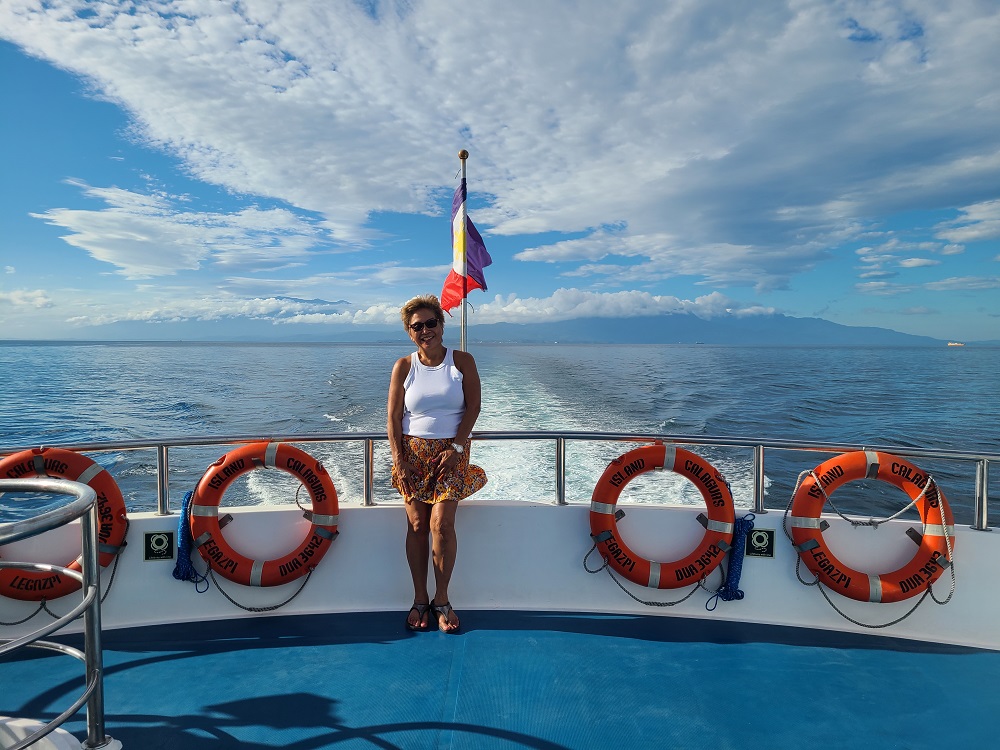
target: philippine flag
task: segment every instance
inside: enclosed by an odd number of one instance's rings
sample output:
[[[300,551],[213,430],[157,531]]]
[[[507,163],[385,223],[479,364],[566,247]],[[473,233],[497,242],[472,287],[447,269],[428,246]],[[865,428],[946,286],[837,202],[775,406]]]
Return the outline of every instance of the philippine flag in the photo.
[[[444,283],[440,300],[443,309],[447,311],[459,306],[470,290],[477,289],[487,290],[483,269],[491,264],[492,260],[480,234],[467,214],[466,206],[467,190],[466,178],[463,178],[453,197],[452,220],[453,265]]]

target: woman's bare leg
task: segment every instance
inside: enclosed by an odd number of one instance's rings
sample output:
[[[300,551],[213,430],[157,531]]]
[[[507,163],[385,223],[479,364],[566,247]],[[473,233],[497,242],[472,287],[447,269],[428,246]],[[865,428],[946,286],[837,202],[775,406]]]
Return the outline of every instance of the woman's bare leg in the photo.
[[[433,602],[440,605],[450,602],[448,589],[457,557],[457,538],[455,521],[458,505],[458,501],[442,501],[431,506],[430,525],[432,544],[432,559],[436,589]],[[445,630],[456,630],[459,625],[457,615],[453,614],[446,621],[443,615],[439,616],[439,622],[444,624]]]
[[[414,590],[414,602],[424,604],[430,602],[427,584],[427,573],[430,554],[430,523],[432,506],[416,500],[405,503],[408,524],[405,542],[405,550]],[[427,614],[421,619],[415,611],[410,611],[407,622],[414,627],[422,627],[427,625]]]

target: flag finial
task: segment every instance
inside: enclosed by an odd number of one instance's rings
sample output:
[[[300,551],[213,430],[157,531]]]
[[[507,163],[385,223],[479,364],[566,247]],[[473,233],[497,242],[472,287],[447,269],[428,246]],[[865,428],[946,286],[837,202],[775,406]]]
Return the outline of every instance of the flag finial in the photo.
[[[464,161],[469,158],[469,153],[467,150],[463,149],[458,154],[460,160]]]

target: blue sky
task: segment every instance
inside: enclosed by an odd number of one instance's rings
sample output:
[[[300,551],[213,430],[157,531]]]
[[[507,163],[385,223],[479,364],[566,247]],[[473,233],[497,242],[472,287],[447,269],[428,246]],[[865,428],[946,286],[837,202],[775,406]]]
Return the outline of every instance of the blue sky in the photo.
[[[512,0],[372,2],[338,0],[125,2],[0,0],[2,199],[0,203],[0,338],[176,338],[181,330],[219,335],[297,336],[398,324],[398,307],[412,295],[439,291],[450,266],[450,206],[462,148],[469,149],[470,211],[495,261],[486,272],[489,291],[471,293],[470,324],[617,317],[684,311],[706,317],[781,313],[965,341],[1000,340],[1000,7],[996,2],[649,2],[641,0],[526,3]]]

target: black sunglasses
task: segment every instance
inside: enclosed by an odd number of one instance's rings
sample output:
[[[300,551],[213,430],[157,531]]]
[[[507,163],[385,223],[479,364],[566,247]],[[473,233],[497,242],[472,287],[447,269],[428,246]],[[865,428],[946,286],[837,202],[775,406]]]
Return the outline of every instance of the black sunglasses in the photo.
[[[440,321],[435,317],[424,322],[416,322],[409,325],[409,328],[413,331],[419,333],[423,330],[425,326],[429,329],[435,329]]]

